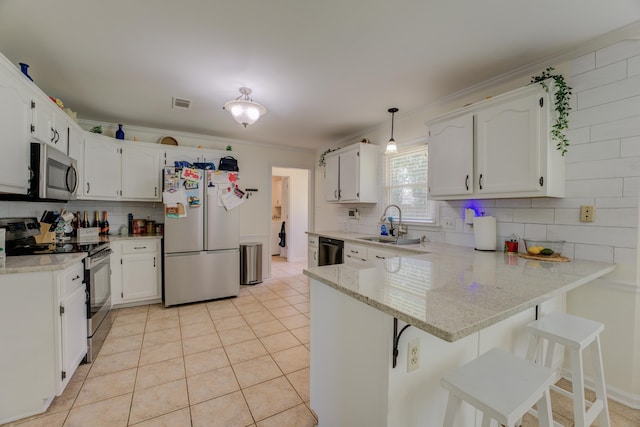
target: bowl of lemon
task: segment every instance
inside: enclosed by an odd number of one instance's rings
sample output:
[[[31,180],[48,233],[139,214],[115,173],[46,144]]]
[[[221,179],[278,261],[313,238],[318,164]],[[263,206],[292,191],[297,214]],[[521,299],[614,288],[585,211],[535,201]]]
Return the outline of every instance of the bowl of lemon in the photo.
[[[541,240],[523,239],[525,246],[526,252],[530,255],[542,257],[547,257],[551,258],[560,256],[564,247],[565,241],[547,241]]]

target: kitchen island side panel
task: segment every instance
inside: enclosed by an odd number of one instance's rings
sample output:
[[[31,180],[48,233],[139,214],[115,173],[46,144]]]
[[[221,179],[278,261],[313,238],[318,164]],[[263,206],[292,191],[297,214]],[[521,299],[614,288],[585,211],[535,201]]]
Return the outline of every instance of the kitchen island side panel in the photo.
[[[311,407],[318,415],[320,427],[347,426],[359,426],[378,427],[387,425],[388,379],[393,325],[388,316],[312,279],[311,281],[311,322],[310,335],[311,345],[310,391]]]

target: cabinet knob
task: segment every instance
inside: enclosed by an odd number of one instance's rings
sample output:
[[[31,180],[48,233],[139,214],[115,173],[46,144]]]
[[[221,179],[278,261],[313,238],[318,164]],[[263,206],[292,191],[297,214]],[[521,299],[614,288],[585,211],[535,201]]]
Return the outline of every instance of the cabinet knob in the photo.
[[[479,185],[479,189],[482,190],[483,188],[483,174],[480,174],[479,177],[479,182],[478,180]]]
[[[72,282],[73,281],[80,279],[80,277],[78,274],[76,277],[72,278]]]
[[[465,181],[465,185],[467,192],[469,189],[469,176],[467,173]]]
[[[90,184],[91,183],[87,182],[86,187],[87,187],[86,192],[86,194],[89,194],[90,190]]]

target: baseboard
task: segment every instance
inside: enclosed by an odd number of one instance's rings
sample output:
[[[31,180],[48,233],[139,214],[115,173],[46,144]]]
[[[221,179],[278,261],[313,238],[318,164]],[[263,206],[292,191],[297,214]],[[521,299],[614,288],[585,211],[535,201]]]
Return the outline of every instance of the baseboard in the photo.
[[[608,385],[606,387],[607,397],[612,400],[636,410],[640,409],[640,395],[630,393],[614,386]],[[585,388],[590,390],[595,391],[594,382],[591,377],[584,377]],[[571,382],[570,370],[565,368],[561,373],[562,377]]]

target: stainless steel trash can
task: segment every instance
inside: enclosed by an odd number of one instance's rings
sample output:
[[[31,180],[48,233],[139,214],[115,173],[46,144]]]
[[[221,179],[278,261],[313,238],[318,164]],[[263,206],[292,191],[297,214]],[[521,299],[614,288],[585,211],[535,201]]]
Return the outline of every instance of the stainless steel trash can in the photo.
[[[240,245],[240,285],[254,285],[262,282],[262,243],[254,242],[250,243],[244,243]]]

